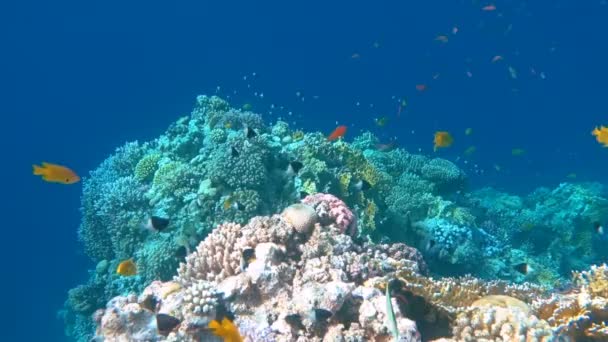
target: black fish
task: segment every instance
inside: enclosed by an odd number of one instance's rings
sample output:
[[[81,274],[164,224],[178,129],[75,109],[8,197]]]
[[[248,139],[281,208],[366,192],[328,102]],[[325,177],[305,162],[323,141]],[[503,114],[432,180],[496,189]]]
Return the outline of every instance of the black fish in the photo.
[[[302,330],[306,329],[302,322],[302,318],[299,314],[295,313],[297,314],[290,314],[285,316],[285,321],[293,328],[298,330]]]
[[[324,321],[325,321],[331,317],[333,315],[331,311],[325,310],[326,309],[316,308],[318,309],[314,309],[314,314],[315,320],[319,322]]]
[[[231,156],[236,158],[237,157],[238,157],[240,153],[239,152],[233,145],[231,148]]]
[[[152,229],[158,232],[162,231],[166,228],[167,228],[170,222],[169,218],[165,218],[157,216],[151,216],[149,220],[149,224]]]
[[[298,194],[300,195],[300,199],[302,199],[308,196],[309,194],[306,192],[302,191]]]
[[[166,336],[178,326],[181,322],[180,320],[172,316],[165,314],[160,313],[156,315],[157,331],[158,329],[159,334]]]
[[[251,128],[247,127],[245,127],[245,134],[248,139],[250,139],[258,135],[256,131]]]
[[[354,189],[356,189],[358,191],[364,191],[368,190],[372,187],[370,183],[362,179],[363,180],[361,180],[354,184]]]
[[[532,267],[527,263],[521,263],[514,266],[514,268],[515,270],[524,275],[526,275],[533,271]]]
[[[243,249],[242,253],[241,264],[241,271],[245,271],[249,264],[255,257],[255,250],[252,248],[248,247],[244,249]]]
[[[297,175],[299,171],[303,168],[303,164],[301,162],[297,161],[293,161],[289,163],[287,169],[287,173],[290,175]]]
[[[140,307],[142,307],[142,308],[152,312],[156,312],[156,309],[158,302],[154,295],[149,295],[140,303]]]

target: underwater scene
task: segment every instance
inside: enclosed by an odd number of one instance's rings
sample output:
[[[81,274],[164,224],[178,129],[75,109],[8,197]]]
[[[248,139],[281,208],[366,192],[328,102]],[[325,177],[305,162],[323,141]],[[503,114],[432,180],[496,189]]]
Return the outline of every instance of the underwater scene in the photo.
[[[5,238],[9,290],[7,341],[147,342],[164,341],[412,341],[534,341],[543,342],[608,341],[608,49],[607,0],[572,1],[478,0],[433,1],[277,2],[84,3],[67,1],[30,7],[24,3],[9,5],[6,66],[7,142],[9,156],[17,174],[7,176],[8,193],[14,198],[7,207],[5,227],[19,227]]]

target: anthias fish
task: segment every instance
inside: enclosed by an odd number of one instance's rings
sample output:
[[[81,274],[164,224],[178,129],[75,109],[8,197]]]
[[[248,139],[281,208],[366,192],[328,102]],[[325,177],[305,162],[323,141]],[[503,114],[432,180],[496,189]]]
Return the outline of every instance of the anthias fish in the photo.
[[[80,177],[76,173],[70,169],[64,166],[45,162],[40,165],[33,165],[33,174],[40,176],[45,181],[54,183],[67,184],[72,184],[76,183],[80,181]]]

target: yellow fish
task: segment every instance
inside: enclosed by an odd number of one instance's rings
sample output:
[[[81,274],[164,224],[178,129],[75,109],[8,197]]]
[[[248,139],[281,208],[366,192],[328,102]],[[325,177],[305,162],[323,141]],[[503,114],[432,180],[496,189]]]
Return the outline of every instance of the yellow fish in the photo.
[[[525,154],[527,152],[523,149],[519,148],[514,148],[513,150],[512,148],[511,154],[514,156],[521,156]]]
[[[595,129],[591,132],[594,137],[595,135],[597,143],[603,144],[604,147],[608,147],[608,127],[604,126],[600,126],[600,128],[595,127]]]
[[[208,328],[212,330],[213,334],[223,338],[224,342],[242,342],[243,339],[236,326],[232,321],[227,318],[223,318],[220,324],[217,320],[213,320],[208,324]]]
[[[72,184],[76,183],[80,181],[80,177],[76,173],[70,169],[64,166],[43,162],[41,166],[37,165],[33,165],[33,174],[36,175],[42,176],[42,179],[48,182],[51,182],[65,184]]]
[[[133,259],[123,260],[117,267],[116,273],[123,276],[132,276],[137,274],[137,267]]]
[[[229,122],[225,122],[224,124],[224,128],[227,129],[231,129],[232,127],[232,123],[228,121]]]
[[[438,148],[446,148],[452,145],[453,143],[453,139],[449,132],[445,131],[437,131],[434,136],[434,151],[437,151]]]

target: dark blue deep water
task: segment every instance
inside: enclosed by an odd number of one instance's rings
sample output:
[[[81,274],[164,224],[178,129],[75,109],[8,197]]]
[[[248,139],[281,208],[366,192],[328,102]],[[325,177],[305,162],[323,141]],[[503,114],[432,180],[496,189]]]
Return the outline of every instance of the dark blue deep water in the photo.
[[[455,162],[467,147],[474,145],[478,148],[470,163],[457,162],[471,175],[473,186],[491,185],[510,192],[525,193],[540,185],[555,186],[573,172],[578,180],[608,182],[608,149],[601,147],[590,133],[595,126],[608,124],[608,24],[608,6],[604,0],[495,1],[497,11],[482,12],[485,1],[213,1],[23,1],[4,3],[0,12],[0,91],[3,160],[2,251],[5,264],[3,275],[5,324],[2,340],[64,341],[61,321],[55,318],[68,289],[85,280],[90,265],[77,241],[81,184],[68,186],[45,183],[31,175],[31,164],[46,161],[68,165],[84,177],[125,141],[153,139],[162,133],[171,122],[190,112],[197,94],[219,94],[238,107],[248,102],[270,122],[280,117],[305,130],[331,131],[338,123],[350,126],[347,141],[362,130],[370,130],[386,141],[394,138],[409,151],[431,154],[434,131],[447,130],[454,134],[455,144],[439,154]],[[407,108],[396,118],[397,98],[407,98]],[[377,127],[373,118],[389,117],[386,127]],[[511,156],[513,147],[526,150],[524,156]],[[428,90],[418,93],[415,84],[428,84]],[[505,59],[492,64],[494,55],[502,55]],[[438,35],[446,35],[448,43],[435,40]],[[509,66],[517,72],[517,78],[510,77]],[[465,137],[464,130],[471,126],[473,134]],[[28,339],[17,339],[26,330]]]

